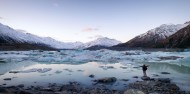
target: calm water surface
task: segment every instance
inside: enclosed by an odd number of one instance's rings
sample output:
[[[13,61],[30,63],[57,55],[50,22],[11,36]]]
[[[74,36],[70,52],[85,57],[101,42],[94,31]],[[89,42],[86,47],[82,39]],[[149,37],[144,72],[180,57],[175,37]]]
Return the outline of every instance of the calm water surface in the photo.
[[[39,58],[42,57],[42,54],[33,54],[32,52],[32,56],[37,56],[39,57],[32,58],[34,57],[29,57],[29,59],[24,56],[21,55],[17,57],[12,55],[11,61],[9,62],[3,62],[4,58],[8,61],[7,56],[6,57],[1,57],[0,60],[1,60],[0,67],[0,85],[7,84],[3,86],[9,86],[23,84],[25,85],[25,87],[33,85],[34,86],[48,86],[49,83],[64,84],[75,81],[79,82],[82,86],[93,87],[99,86],[101,84],[93,85],[94,84],[93,80],[100,78],[107,77],[116,77],[117,79],[118,80],[114,83],[104,85],[111,89],[122,89],[126,88],[128,84],[137,81],[141,81],[142,71],[140,65],[145,64],[150,65],[147,71],[148,76],[156,78],[169,78],[173,80],[171,81],[175,83],[183,90],[190,91],[190,66],[187,66],[188,62],[184,63],[180,62],[155,62],[143,62],[139,63],[135,62],[130,62],[126,61],[125,63],[121,62],[104,62],[96,61],[86,62],[84,61],[72,63],[68,61],[69,62],[60,63],[54,62],[48,63],[50,62],[39,62],[33,61],[36,59],[35,58]],[[20,71],[20,73],[8,73],[11,71]],[[92,74],[96,76],[93,79],[88,76]],[[171,74],[161,74],[161,72],[168,72]],[[129,79],[129,81],[122,81],[122,79]],[[6,78],[11,78],[11,80],[3,80]],[[52,53],[44,55],[48,55],[52,57]],[[133,76],[137,76],[140,78],[133,78]],[[14,60],[18,62],[11,62]],[[159,75],[157,76],[153,75],[155,74]],[[31,56],[31,52],[29,55]],[[60,58],[64,58],[64,56]],[[22,57],[21,61],[20,57]],[[15,57],[17,58],[12,58]]]

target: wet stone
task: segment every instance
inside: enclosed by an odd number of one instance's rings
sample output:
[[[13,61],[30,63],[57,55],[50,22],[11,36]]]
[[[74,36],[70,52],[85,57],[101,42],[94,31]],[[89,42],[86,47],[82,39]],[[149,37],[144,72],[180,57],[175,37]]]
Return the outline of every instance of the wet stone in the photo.
[[[138,78],[138,76],[133,76],[133,78]]]
[[[6,63],[6,61],[2,60],[0,60],[0,63]]]
[[[150,77],[146,76],[142,76],[141,79],[144,80],[150,80]]]
[[[168,78],[158,78],[155,80],[165,83],[170,83],[172,81]]]
[[[96,76],[92,74],[88,76],[91,78],[94,78]]]
[[[101,79],[94,80],[94,82],[101,83],[111,83],[116,82],[117,78],[113,77],[107,77],[103,78],[99,78]]]
[[[8,73],[19,73],[19,71],[11,71]]]
[[[11,78],[6,78],[3,80],[11,80]]]
[[[168,72],[161,72],[161,74],[171,74]]]

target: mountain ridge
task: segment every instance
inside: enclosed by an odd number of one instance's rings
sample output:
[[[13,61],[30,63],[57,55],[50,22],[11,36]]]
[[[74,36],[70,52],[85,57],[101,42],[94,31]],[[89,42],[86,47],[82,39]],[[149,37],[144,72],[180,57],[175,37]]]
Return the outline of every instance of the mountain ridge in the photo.
[[[187,22],[183,24],[175,24],[177,25],[171,24],[163,24],[158,27],[152,29],[147,31],[147,32],[144,33],[137,36],[125,43],[120,44],[115,46],[116,47],[138,47],[136,48],[140,47],[147,48],[152,48],[157,47],[154,45],[158,45],[156,44],[160,43],[160,41],[167,38],[175,33],[179,30],[185,27],[190,24],[189,22]]]
[[[38,45],[43,45],[51,48],[60,49],[84,49],[93,46],[99,45],[108,47],[111,46],[115,45],[122,42],[112,39],[110,39],[106,37],[99,38],[93,41],[87,42],[89,43],[75,42],[64,42],[58,41],[50,37],[40,37],[36,35],[29,33],[23,30],[16,30],[8,26],[4,25],[0,23],[0,34],[1,41],[2,43],[6,41],[6,43],[13,44],[11,43],[20,44],[28,44],[33,45],[31,44]]]
[[[161,45],[163,45],[163,47],[168,48],[189,48],[190,46],[190,25],[187,26],[181,29],[174,34],[167,38],[168,39],[163,40]]]

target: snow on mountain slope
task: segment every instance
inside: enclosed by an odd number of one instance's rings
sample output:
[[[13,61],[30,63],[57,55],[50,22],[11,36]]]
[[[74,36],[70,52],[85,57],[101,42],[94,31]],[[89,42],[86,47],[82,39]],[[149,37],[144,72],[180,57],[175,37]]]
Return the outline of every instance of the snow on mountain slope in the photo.
[[[39,36],[28,33],[26,31],[22,30],[16,30],[8,26],[6,26],[0,23],[0,38],[2,38],[8,41],[9,41],[9,38],[13,39],[15,42],[19,43],[23,43],[38,44],[42,44],[49,45],[51,47],[61,49],[74,49],[81,45],[83,45],[83,43],[77,42],[70,43],[70,42],[67,43],[58,41],[52,38],[48,37],[39,37]],[[11,41],[10,42],[11,44]]]
[[[86,48],[94,46],[99,46],[97,45],[103,46],[110,47],[118,44],[121,43],[121,42],[114,39],[110,39],[106,37],[102,37],[97,39],[93,41],[91,41],[89,42],[84,45],[84,48]]]
[[[179,30],[185,27],[190,23],[188,22],[187,22],[183,24],[176,24],[178,25],[170,24],[164,24],[160,26],[150,30],[143,34],[139,35],[125,43],[117,45],[116,48],[117,46],[120,47],[156,47],[154,46],[159,44],[161,40],[165,39],[177,32]]]
[[[49,45],[51,47],[59,49],[68,49],[87,48],[93,46],[99,45],[108,47],[111,46],[116,45],[120,43],[122,42],[113,39],[105,38],[107,37],[98,38],[98,39],[87,43],[77,42],[61,42],[54,39],[50,37],[39,37],[39,36],[28,33],[26,31],[22,30],[16,30],[8,26],[6,26],[0,23],[0,38],[3,38],[7,40],[10,38],[19,43],[20,43],[41,44]]]
[[[46,37],[44,38],[43,39],[44,43],[47,44],[51,45],[59,49],[76,49],[84,44],[81,42],[61,42],[54,39],[50,37]]]
[[[155,36],[155,38],[159,39],[157,40],[164,39],[175,33],[182,28],[187,26],[189,24],[176,24],[178,25],[170,24],[164,24],[156,28],[152,29],[145,33],[138,36],[136,37],[144,39],[145,38],[149,38],[151,36]]]
[[[8,26],[6,26],[0,23],[0,35],[3,39],[4,38],[8,37],[14,39],[16,42],[21,43],[26,43],[24,42],[33,43],[37,43],[35,44],[39,43],[43,43],[40,37],[33,35],[29,33],[18,31],[17,31],[13,29]]]

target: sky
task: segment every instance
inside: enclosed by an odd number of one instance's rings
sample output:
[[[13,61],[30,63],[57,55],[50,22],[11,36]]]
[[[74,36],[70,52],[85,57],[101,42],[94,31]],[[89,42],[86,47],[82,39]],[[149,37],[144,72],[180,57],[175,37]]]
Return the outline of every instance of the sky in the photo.
[[[51,37],[60,41],[67,42],[76,42],[74,41],[88,42],[100,37],[106,37],[116,39],[120,41],[125,42],[140,34],[147,32],[149,30],[159,26],[162,24],[171,24],[169,23],[177,24],[181,24],[187,21],[190,21],[190,0],[0,0],[0,23],[7,25],[15,29],[24,30],[27,32],[40,36],[45,37]]]

